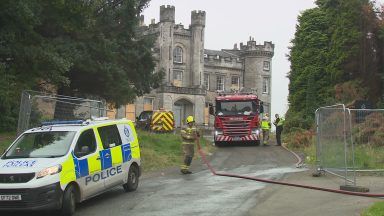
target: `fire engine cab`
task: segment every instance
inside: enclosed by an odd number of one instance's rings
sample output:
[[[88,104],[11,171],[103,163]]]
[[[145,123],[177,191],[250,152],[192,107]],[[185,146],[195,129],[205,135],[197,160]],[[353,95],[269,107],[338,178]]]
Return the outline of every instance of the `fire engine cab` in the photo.
[[[227,143],[245,143],[260,144],[260,120],[259,116],[263,111],[263,105],[256,95],[249,93],[235,93],[233,94],[220,94],[215,99],[215,110],[211,105],[210,110],[210,114],[215,116],[214,125],[214,141],[216,146],[221,146]]]

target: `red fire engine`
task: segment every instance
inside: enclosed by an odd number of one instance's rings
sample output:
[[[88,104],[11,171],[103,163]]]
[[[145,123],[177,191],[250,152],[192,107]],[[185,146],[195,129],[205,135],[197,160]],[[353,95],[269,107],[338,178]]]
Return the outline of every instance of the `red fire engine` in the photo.
[[[210,106],[210,114],[215,115],[214,126],[214,140],[216,147],[226,143],[244,143],[246,142],[256,144],[260,144],[260,120],[259,116],[263,111],[262,103],[256,95],[248,93],[237,93],[233,94],[221,94],[215,98],[215,110]]]

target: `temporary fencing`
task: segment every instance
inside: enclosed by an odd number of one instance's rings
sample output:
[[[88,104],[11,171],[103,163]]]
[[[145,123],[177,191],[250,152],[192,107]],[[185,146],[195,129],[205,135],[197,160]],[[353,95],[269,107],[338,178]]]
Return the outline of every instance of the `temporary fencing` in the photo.
[[[39,126],[45,121],[56,120],[90,119],[92,117],[105,117],[107,113],[106,105],[104,101],[72,97],[45,93],[33,91],[23,91],[20,105],[17,134],[19,134],[28,129],[34,127]]]
[[[351,109],[347,108],[342,104],[331,106],[321,107],[316,110],[317,137],[316,148],[317,164],[319,172],[325,172],[345,179],[345,185],[356,185],[357,172],[380,172],[384,171],[384,158],[379,157],[380,154],[373,153],[381,146],[384,146],[384,110],[360,109]]]

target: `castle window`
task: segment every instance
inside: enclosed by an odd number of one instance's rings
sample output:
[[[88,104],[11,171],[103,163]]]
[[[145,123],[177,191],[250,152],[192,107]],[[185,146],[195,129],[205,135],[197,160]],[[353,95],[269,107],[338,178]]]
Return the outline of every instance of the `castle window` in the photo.
[[[173,76],[174,80],[177,80],[182,81],[183,73],[183,71],[179,70],[173,70]]]
[[[176,63],[183,63],[183,49],[180,47],[178,46],[174,48],[173,55],[173,61]]]
[[[143,105],[144,111],[153,110],[153,104],[154,98],[146,97],[144,97],[143,101]]]
[[[269,71],[270,69],[270,62],[268,61],[264,61],[263,64],[263,70],[265,71]]]
[[[225,88],[225,76],[219,75],[218,75],[216,79],[216,90],[220,91],[224,91],[225,90],[224,86]]]
[[[182,87],[183,71],[181,70],[173,70],[173,85],[178,87]]]
[[[204,73],[204,86],[206,90],[209,90],[209,74],[208,73]]]
[[[240,86],[240,78],[237,76],[232,76],[231,79],[231,89],[235,90],[239,90]]]
[[[265,94],[269,94],[269,85],[270,79],[266,77],[263,78],[262,89],[262,93]]]

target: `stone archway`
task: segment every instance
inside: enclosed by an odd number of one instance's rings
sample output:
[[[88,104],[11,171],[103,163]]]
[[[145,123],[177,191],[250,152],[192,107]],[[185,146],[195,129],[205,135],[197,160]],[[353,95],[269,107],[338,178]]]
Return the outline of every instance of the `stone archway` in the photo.
[[[173,105],[173,110],[175,121],[175,125],[176,127],[180,127],[184,125],[185,124],[185,120],[189,115],[193,115],[193,107],[194,105],[190,100],[183,98],[176,100],[174,104]]]

